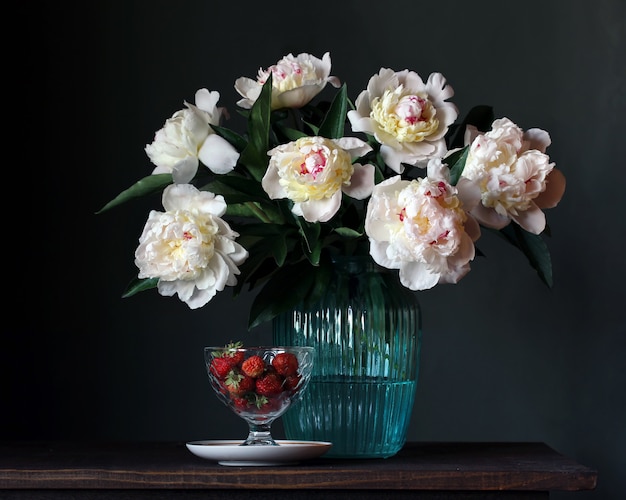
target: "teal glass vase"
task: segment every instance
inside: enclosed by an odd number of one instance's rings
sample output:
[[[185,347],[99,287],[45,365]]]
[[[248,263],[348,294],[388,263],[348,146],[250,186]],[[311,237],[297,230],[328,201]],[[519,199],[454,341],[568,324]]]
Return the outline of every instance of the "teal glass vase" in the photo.
[[[414,404],[418,378],[421,343],[421,311],[416,295],[399,283],[397,272],[378,267],[369,257],[335,257],[333,261],[333,276],[325,294],[317,303],[308,306],[300,305],[273,320],[273,340],[278,345],[306,345],[316,347],[316,360],[309,385],[301,400],[282,417],[286,437],[291,440],[330,441],[333,446],[324,456],[338,458],[386,458],[394,455],[404,446]]]

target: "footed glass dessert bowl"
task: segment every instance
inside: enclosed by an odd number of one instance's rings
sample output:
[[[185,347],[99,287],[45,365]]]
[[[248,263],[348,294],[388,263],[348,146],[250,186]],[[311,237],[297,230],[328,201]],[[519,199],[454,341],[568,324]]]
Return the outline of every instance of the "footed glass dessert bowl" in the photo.
[[[280,446],[271,435],[271,424],[289,409],[291,405],[300,399],[310,380],[315,354],[313,347],[266,346],[242,347],[240,342],[221,347],[204,347],[205,363],[211,385],[219,399],[235,413],[246,421],[249,427],[248,437],[240,444],[243,446]]]

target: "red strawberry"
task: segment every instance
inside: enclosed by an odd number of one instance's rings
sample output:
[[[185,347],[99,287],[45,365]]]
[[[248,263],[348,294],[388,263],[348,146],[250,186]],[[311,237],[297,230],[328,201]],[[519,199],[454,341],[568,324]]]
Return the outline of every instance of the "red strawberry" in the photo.
[[[284,352],[276,355],[272,361],[272,364],[278,373],[284,376],[293,375],[297,374],[298,366],[298,362],[297,357],[292,353]]]
[[[245,376],[235,370],[231,370],[228,374],[226,378],[224,383],[228,391],[233,394],[237,394],[239,389],[239,383]]]
[[[275,373],[269,373],[256,380],[256,392],[261,395],[266,396],[270,396],[278,394],[282,391],[283,378],[279,375]]]
[[[300,381],[301,377],[301,375],[297,374],[295,375],[290,375],[285,377],[284,387],[286,391],[287,390],[292,391],[296,389]]]
[[[267,400],[266,404],[262,407],[263,413],[275,412],[281,409],[285,404],[284,398],[278,397],[274,397]]]
[[[261,409],[265,410],[265,406],[270,402],[266,396],[262,396],[257,394],[253,394],[253,398],[251,398],[250,403],[255,405],[257,409]]]
[[[210,368],[211,373],[219,379],[224,380],[228,375],[233,368],[233,364],[231,358],[225,357],[216,357],[211,361]]]
[[[250,403],[247,399],[239,397],[237,397],[233,399],[233,400],[235,408],[236,408],[240,410],[245,410],[248,408]]]
[[[233,364],[238,365],[239,365],[243,362],[245,354],[243,351],[235,351],[227,354],[228,358],[229,356],[233,363]]]
[[[251,377],[247,376],[243,374],[238,374],[231,378],[230,375],[226,381],[226,385],[228,389],[231,394],[237,396],[241,396],[247,393],[255,390],[255,380]]]
[[[243,343],[240,341],[234,343],[232,342],[224,346],[230,350],[223,355],[228,356],[232,361],[235,365],[242,363],[244,359],[244,352],[237,350],[243,347]]]
[[[265,370],[266,366],[263,358],[257,355],[253,355],[247,359],[242,363],[241,368],[242,372],[249,377],[256,378],[262,375]]]

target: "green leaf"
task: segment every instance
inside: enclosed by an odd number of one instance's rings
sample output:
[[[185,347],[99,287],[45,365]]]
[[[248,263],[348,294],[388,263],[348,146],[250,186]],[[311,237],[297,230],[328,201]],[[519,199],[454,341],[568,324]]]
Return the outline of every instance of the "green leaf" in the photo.
[[[239,134],[235,132],[230,129],[211,124],[210,126],[216,134],[228,141],[232,145],[239,151],[243,151],[247,145],[247,141]]]
[[[486,132],[490,130],[495,117],[493,107],[486,105],[478,105],[470,109],[464,121],[464,125],[473,125],[481,132]]]
[[[462,123],[451,126],[446,135],[446,142],[448,145],[448,149],[460,148],[465,146],[465,133],[467,125],[473,125],[481,132],[489,131],[495,118],[494,112],[492,107],[487,105],[479,105],[472,108],[468,113]]]
[[[248,144],[242,152],[240,156],[240,162],[245,165],[254,179],[261,181],[267,167],[269,159],[267,154],[269,142],[271,111],[272,78],[270,74],[262,88],[259,96],[251,108],[248,123]]]
[[[268,223],[285,224],[285,218],[279,204],[269,199],[262,187],[261,183],[254,180],[236,175],[227,174],[218,177],[205,184],[202,189],[224,196],[227,206],[227,216],[252,217]]]
[[[249,242],[249,239],[243,238],[241,243],[250,253],[248,258],[239,268],[241,273],[233,290],[234,296],[236,296],[247,286],[248,290],[252,290],[257,286],[259,282],[263,282],[277,269],[271,251],[270,245],[261,246]],[[259,243],[258,239],[254,240]]]
[[[305,132],[285,126],[277,122],[275,125],[276,128],[282,135],[286,140],[285,142],[291,142],[306,136],[308,135]]]
[[[258,181],[240,176],[226,174],[215,178],[205,185],[201,189],[210,191],[216,194],[221,194],[225,196],[229,195],[231,196],[238,195],[238,202],[256,200],[265,201],[269,199]]]
[[[304,254],[312,265],[317,266],[319,263],[323,246],[322,242],[319,238],[312,244],[309,243],[305,246],[304,241],[302,246]]]
[[[299,217],[295,217],[295,220],[299,228],[299,231],[303,239],[303,251],[311,263],[315,265],[319,264],[319,260],[321,249],[321,240],[320,242],[321,227],[321,223],[310,223]]]
[[[249,202],[241,203],[237,203],[227,200],[226,216],[231,217],[241,217],[246,218],[251,217],[255,217],[258,212],[258,207],[253,203]]]
[[[156,288],[159,280],[158,278],[150,278],[144,279],[134,278],[129,284],[126,289],[126,290],[122,296],[122,298],[127,298],[132,296],[140,292],[150,289]]]
[[[293,265],[280,268],[265,285],[253,302],[250,312],[248,328],[251,329],[273,319],[277,316],[292,309],[302,303],[304,307],[308,307],[315,303],[327,292],[329,283],[333,272],[331,263],[327,259],[320,262],[320,266],[312,266],[306,261],[300,261]],[[285,286],[285,283],[290,283],[290,286]]]
[[[293,241],[290,245],[289,240],[294,240],[294,232],[286,232],[283,228],[270,224],[262,224],[249,227],[253,225],[247,225],[241,228],[241,234],[237,241],[248,250],[250,255],[261,256],[263,258],[256,263],[258,264],[270,254],[271,254],[278,267],[284,265],[289,250],[294,247]]]
[[[304,136],[310,135],[313,136],[321,136],[319,127],[310,122],[306,121],[303,121],[310,130],[310,134],[304,134]]]
[[[300,239],[298,232],[292,228],[284,228],[278,225],[266,224],[246,224],[240,228],[240,235],[237,241],[250,252],[248,258],[240,267],[241,275],[235,288],[236,294],[247,284],[250,290],[256,287],[258,281],[264,282],[272,274],[276,271],[277,267],[284,265],[290,252],[295,248]]]
[[[268,203],[263,203],[260,208],[264,216],[260,218],[258,213],[256,214],[259,219],[267,223],[273,223],[282,225],[285,224],[285,218],[283,213],[280,208],[272,204]]]
[[[360,232],[348,227],[338,227],[333,230],[338,233],[340,236],[350,238],[358,238],[364,235]]]
[[[286,239],[284,234],[282,234],[277,237],[272,239],[272,247],[274,259],[276,262],[277,266],[283,266],[285,262],[287,255],[288,251],[288,247]]]
[[[304,307],[311,306],[327,293],[329,284],[333,273],[333,266],[330,261],[328,259],[320,261],[319,266],[315,267],[309,266],[308,272],[314,275],[313,285],[308,294],[303,299]]]
[[[450,169],[450,184],[454,186],[457,184],[462,174],[469,152],[469,145],[463,148],[458,150],[451,154],[445,159],[445,163],[447,164]]]
[[[343,84],[333,100],[329,109],[319,129],[318,135],[324,137],[331,139],[336,139],[344,136],[345,128],[345,122],[348,104],[346,84]]]
[[[173,182],[171,174],[157,174],[144,177],[127,189],[123,191],[116,197],[95,213],[97,214],[102,213],[131,199],[162,191],[165,187]]]
[[[267,321],[271,320],[279,314],[296,306],[303,297],[307,296],[314,285],[315,273],[310,272],[310,264],[305,260],[290,266],[286,265],[277,270],[256,296],[251,306],[248,324],[248,330],[252,329]],[[289,286],[284,285],[289,282]]]
[[[242,234],[258,236],[266,238],[272,238],[280,235],[284,235],[290,233],[282,224],[262,223],[248,223],[250,224],[245,224],[238,227],[238,231]],[[291,230],[291,234],[295,234],[295,230]]]
[[[549,287],[553,287],[553,277],[550,252],[545,242],[541,236],[533,234],[523,229],[515,223],[512,223],[496,232],[506,240],[522,251],[527,258],[530,264],[537,272],[541,280]]]

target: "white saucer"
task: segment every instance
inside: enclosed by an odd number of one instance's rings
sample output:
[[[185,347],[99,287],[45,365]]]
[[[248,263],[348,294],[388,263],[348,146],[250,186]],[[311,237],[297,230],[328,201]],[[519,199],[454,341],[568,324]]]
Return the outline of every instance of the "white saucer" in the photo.
[[[330,442],[306,441],[276,440],[278,446],[267,445],[251,446],[240,446],[243,440],[203,440],[185,443],[188,450],[198,457],[216,461],[221,465],[230,466],[273,466],[295,464],[302,460],[316,458],[328,451],[332,445]]]

